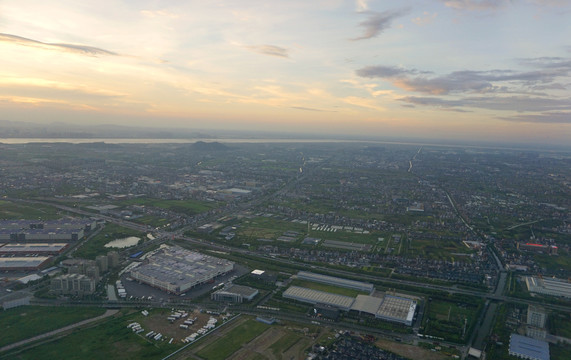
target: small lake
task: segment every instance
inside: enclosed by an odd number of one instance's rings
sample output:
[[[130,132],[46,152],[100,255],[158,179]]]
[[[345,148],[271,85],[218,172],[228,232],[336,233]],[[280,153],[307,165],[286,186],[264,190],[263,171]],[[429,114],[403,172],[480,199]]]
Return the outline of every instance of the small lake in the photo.
[[[118,239],[112,241],[104,245],[104,247],[109,248],[125,248],[130,247],[135,245],[139,242],[140,238],[138,237],[131,236],[126,238]]]

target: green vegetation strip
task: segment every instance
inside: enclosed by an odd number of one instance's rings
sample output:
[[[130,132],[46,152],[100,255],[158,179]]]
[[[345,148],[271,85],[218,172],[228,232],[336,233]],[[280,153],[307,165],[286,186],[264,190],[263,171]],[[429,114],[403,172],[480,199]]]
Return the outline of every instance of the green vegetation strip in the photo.
[[[228,332],[225,336],[210,344],[196,354],[204,359],[211,360],[225,359],[230,355],[237,351],[245,344],[249,342],[261,334],[271,326],[251,319]]]
[[[33,337],[50,331],[55,330],[80,321],[102,315],[106,310],[102,308],[72,307],[51,307],[29,306],[21,307],[0,311],[0,327],[2,330],[2,336],[0,336],[0,347]]]

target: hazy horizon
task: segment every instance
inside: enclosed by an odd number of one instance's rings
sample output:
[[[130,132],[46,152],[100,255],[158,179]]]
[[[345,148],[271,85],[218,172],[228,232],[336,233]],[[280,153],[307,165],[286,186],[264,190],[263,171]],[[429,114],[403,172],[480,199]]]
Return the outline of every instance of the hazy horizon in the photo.
[[[35,123],[47,126],[57,121],[81,126],[110,124],[146,128],[228,131],[251,131],[339,137],[397,138],[541,145],[567,145],[571,136],[571,23],[567,20],[571,7],[567,1],[441,0],[387,3],[364,0],[311,2],[199,2],[105,1],[97,3],[64,1],[47,2],[4,0],[0,5],[0,49],[4,55],[0,60],[0,120]]]

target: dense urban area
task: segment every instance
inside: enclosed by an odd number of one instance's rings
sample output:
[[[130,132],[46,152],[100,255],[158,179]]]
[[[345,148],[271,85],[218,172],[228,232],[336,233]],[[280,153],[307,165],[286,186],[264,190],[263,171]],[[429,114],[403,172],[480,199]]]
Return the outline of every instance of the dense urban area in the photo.
[[[0,300],[3,335],[0,339],[0,359],[227,359],[512,359],[565,360],[571,357],[571,162],[570,152],[378,142],[278,141],[188,142],[184,143],[54,143],[0,144]]]

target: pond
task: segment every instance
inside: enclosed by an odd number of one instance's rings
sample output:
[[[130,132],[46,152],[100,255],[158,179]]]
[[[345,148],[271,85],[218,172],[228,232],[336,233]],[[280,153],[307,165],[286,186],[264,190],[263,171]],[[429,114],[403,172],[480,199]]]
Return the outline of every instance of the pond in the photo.
[[[104,247],[109,248],[125,248],[137,245],[140,239],[139,237],[131,236],[129,237],[114,240],[104,245]]]

